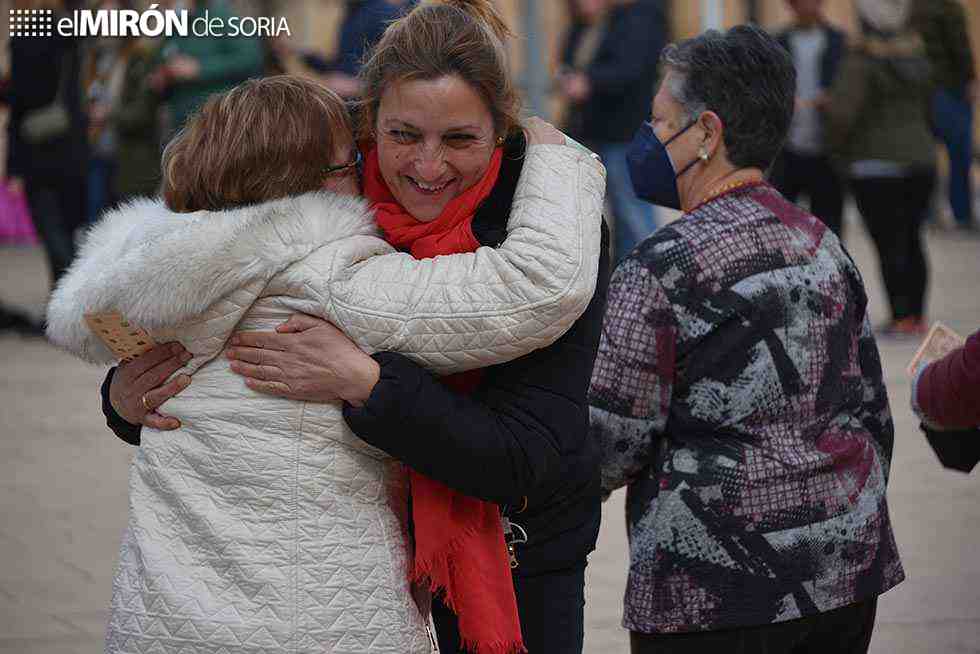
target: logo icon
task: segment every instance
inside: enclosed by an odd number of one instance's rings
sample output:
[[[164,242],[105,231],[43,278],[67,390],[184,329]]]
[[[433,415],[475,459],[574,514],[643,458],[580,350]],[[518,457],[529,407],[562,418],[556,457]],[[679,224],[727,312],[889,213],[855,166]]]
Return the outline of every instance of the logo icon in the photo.
[[[9,33],[11,37],[49,37],[53,35],[53,10],[49,9],[9,9]]]

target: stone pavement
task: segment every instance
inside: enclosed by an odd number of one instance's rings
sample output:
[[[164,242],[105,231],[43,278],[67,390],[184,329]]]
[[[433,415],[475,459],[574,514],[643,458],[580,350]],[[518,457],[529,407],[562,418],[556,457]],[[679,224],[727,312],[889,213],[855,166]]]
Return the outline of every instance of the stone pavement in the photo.
[[[97,390],[104,372],[59,352],[42,341],[0,335],[0,530],[0,654],[87,654],[100,651],[115,557],[127,510],[126,477],[132,449],[113,438],[103,426]],[[882,598],[872,653],[899,654],[980,652],[980,520],[980,472],[968,476],[941,469],[922,437],[908,407],[909,384],[903,371],[917,344],[882,342],[882,350],[897,432],[889,497],[894,525],[908,580]],[[623,520],[623,496],[620,491],[606,503],[600,543],[588,569],[585,653],[628,653],[627,635],[619,626],[627,557]],[[964,334],[980,327],[980,242],[947,232],[929,233],[929,247],[933,269],[929,312]],[[38,250],[0,248],[0,299],[40,311],[46,288],[45,264]],[[848,244],[867,280],[875,323],[885,318],[875,256],[862,230],[851,221]]]

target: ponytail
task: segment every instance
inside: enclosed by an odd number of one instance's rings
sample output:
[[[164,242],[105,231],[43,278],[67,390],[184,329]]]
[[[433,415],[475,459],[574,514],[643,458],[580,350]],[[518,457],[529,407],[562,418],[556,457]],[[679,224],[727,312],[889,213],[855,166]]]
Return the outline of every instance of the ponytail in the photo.
[[[443,5],[453,7],[464,12],[490,29],[497,38],[504,44],[513,37],[513,33],[507,25],[497,10],[492,0],[425,0],[422,5]]]
[[[374,138],[376,120],[381,98],[389,84],[410,80],[433,80],[448,76],[457,76],[479,93],[493,117],[496,137],[506,137],[519,130],[521,101],[512,78],[504,44],[512,34],[490,0],[424,0],[407,14],[389,25],[361,68],[360,77],[364,91],[360,103],[358,134],[362,138]]]

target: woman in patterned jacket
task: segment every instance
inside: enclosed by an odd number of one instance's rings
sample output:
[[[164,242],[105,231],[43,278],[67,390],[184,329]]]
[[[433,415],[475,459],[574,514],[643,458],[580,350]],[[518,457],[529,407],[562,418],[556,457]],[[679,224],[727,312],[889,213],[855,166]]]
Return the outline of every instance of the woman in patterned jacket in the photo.
[[[833,232],[813,216],[785,200],[763,177],[785,139],[793,111],[795,74],[789,56],[767,33],[744,25],[722,34],[713,31],[667,48],[662,56],[666,75],[652,106],[652,120],[638,132],[630,151],[631,177],[640,197],[684,211],[681,219],[655,233],[617,267],[610,285],[601,343],[590,389],[591,430],[602,451],[602,487],[607,494],[626,485],[630,564],[624,619],[634,653],[867,651],[874,622],[876,597],[904,579],[884,499],[893,443],[893,428],[877,348],[868,323],[866,292],[857,268]]]

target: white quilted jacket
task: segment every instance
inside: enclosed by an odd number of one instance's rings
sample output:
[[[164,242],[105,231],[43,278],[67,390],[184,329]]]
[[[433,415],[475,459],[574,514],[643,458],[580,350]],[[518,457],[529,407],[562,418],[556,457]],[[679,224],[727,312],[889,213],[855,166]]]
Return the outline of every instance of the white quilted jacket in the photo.
[[[112,356],[85,328],[82,313],[116,310],[148,329],[157,342],[178,340],[195,356],[183,370],[194,382],[161,410],[182,420],[181,430],[163,433],[144,428],[130,476],[130,517],[114,582],[106,649],[107,653],[410,653],[431,651],[425,621],[410,596],[407,578],[410,556],[406,527],[406,476],[400,464],[355,437],[343,422],[340,405],[297,402],[251,392],[219,355],[234,330],[270,330],[298,310],[331,320],[366,350],[398,350],[441,375],[505,361],[552,343],[583,313],[594,291],[598,267],[604,170],[578,147],[537,145],[529,148],[508,224],[508,238],[499,248],[417,261],[382,242],[364,200],[321,193],[223,212],[172,214],[158,202],[142,201],[123,206],[91,230],[77,260],[54,294],[48,312],[50,338],[90,361],[108,362]]]

